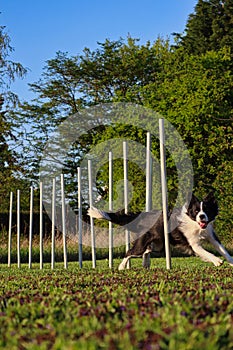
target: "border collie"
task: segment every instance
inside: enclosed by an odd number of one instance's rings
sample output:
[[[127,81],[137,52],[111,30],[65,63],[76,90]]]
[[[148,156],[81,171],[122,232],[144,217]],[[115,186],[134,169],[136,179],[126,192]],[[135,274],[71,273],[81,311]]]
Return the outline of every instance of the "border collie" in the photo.
[[[201,245],[201,241],[205,240],[211,243],[214,247],[228,262],[233,267],[233,260],[216,235],[213,228],[213,222],[218,213],[218,206],[213,193],[211,193],[200,202],[197,197],[192,194],[191,202],[185,205],[181,210],[175,213],[169,214],[169,222],[173,222],[171,230],[169,233],[169,240],[171,245],[175,246],[185,253],[191,255],[197,255],[204,261],[213,263],[216,266],[220,266],[223,262],[223,260],[204,249]],[[143,257],[143,267],[150,268],[150,254],[153,250],[159,252],[164,250],[164,238],[163,217],[163,213],[153,211],[146,213],[126,214],[123,212],[106,212],[93,208],[89,208],[88,215],[94,218],[107,220],[119,225],[124,226],[131,231],[139,234],[139,237],[132,243],[132,247],[127,251],[123,260],[119,266],[119,270],[126,268],[128,261],[134,257]],[[147,226],[146,232],[142,229]],[[152,222],[151,226],[147,225]]]

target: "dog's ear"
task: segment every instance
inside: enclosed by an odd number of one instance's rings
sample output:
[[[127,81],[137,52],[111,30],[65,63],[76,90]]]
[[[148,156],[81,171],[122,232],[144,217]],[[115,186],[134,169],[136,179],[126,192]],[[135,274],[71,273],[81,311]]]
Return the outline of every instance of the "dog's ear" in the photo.
[[[199,200],[192,192],[191,201],[190,199],[190,204],[196,203],[200,201]]]
[[[211,209],[211,211],[214,213],[215,217],[218,213],[218,204],[216,199],[214,195],[214,192],[210,192],[205,198],[204,200]]]
[[[209,202],[216,203],[216,199],[215,198],[214,193],[212,190],[204,199],[205,202]]]
[[[188,197],[187,195],[187,200],[185,205],[186,209],[188,209],[192,207],[195,203],[199,202],[198,198],[192,193],[191,194],[190,193]]]

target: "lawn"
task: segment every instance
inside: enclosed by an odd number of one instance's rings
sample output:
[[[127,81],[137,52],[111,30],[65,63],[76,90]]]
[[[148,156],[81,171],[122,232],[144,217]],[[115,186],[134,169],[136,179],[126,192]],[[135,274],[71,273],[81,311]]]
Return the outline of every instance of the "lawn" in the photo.
[[[30,271],[25,264],[20,270],[14,264],[10,269],[5,265],[0,265],[1,276],[0,283],[0,349],[75,349],[79,350],[112,349],[133,350],[137,349],[150,350],[164,349],[179,350],[198,349],[212,350],[217,349],[226,350],[233,349],[233,300],[232,295],[233,287],[232,268],[226,264],[218,268],[203,262],[196,258],[173,258],[171,271],[166,270],[164,258],[153,258],[150,271],[142,270],[140,259],[132,261],[132,270],[119,271],[115,268],[111,271],[106,260],[97,261],[97,269],[91,269],[91,262],[84,262],[84,268],[79,270],[78,263],[69,263],[68,269],[64,270],[62,264],[57,264],[53,271],[48,264],[42,271],[36,263]],[[117,267],[119,260],[115,260],[113,265]]]

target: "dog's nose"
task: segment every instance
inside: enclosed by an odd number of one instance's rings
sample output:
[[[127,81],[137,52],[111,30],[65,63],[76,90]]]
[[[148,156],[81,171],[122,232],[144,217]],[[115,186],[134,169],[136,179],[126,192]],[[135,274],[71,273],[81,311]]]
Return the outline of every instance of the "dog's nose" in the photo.
[[[206,220],[206,216],[203,214],[202,214],[199,216],[200,220]]]

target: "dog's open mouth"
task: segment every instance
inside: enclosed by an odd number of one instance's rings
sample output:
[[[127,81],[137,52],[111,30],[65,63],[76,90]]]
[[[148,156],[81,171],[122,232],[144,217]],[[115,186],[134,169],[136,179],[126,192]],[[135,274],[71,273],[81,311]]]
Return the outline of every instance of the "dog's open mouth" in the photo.
[[[207,222],[205,221],[201,221],[200,223],[199,221],[199,226],[203,229],[205,229],[207,226]]]

